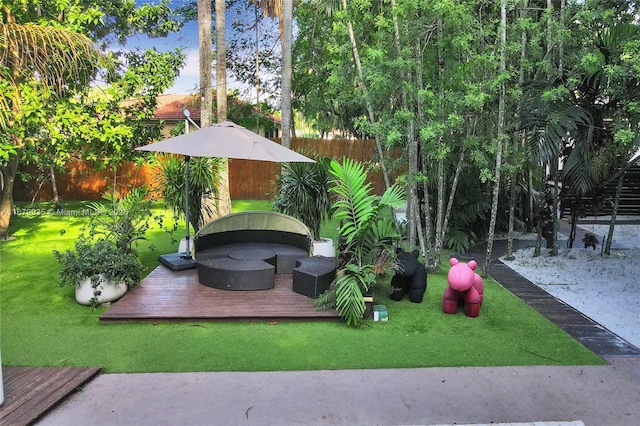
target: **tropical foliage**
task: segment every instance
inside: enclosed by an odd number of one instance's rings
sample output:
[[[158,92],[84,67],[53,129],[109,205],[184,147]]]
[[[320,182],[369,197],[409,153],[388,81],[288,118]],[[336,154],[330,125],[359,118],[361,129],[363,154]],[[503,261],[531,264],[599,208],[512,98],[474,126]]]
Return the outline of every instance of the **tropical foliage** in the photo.
[[[151,36],[161,36],[178,29],[179,25],[165,2],[137,7],[133,0],[122,0],[115,5],[110,1],[86,2],[82,0],[45,2],[40,0],[27,3],[16,1],[5,2],[2,9],[0,48],[0,123],[5,131],[0,142],[0,157],[5,159],[1,167],[3,182],[0,213],[0,238],[6,238],[13,203],[12,192],[20,162],[30,162],[48,172],[72,159],[88,160],[100,168],[116,166],[122,162],[136,157],[133,147],[147,143],[160,135],[159,127],[145,125],[144,120],[150,117],[155,106],[155,98],[173,82],[185,57],[178,51],[168,52],[111,49],[105,53],[112,42],[123,43],[132,35],[142,32]],[[100,90],[91,90],[92,82],[101,82]],[[118,182],[114,172],[114,188]]]
[[[293,85],[291,89],[293,106],[322,135],[332,132],[350,136],[375,138],[376,150],[370,161],[382,172],[387,188],[399,174],[407,195],[408,210],[407,243],[419,246],[428,268],[437,269],[443,248],[462,250],[481,239],[492,241],[494,232],[511,231],[518,225],[535,230],[535,194],[545,193],[547,182],[564,182],[552,189],[553,211],[572,205],[574,218],[588,209],[583,200],[596,200],[604,184],[620,177],[640,143],[637,75],[640,68],[637,2],[629,0],[506,1],[395,0],[380,3],[315,1],[298,3],[293,11],[296,31],[292,61]],[[31,112],[0,139],[5,189],[13,185],[11,171],[19,160],[36,162],[44,171],[71,158],[92,159],[102,168],[129,157],[132,144],[141,144],[158,134],[155,129],[136,126],[153,107],[153,98],[173,77],[181,56],[158,54],[128,56],[122,52],[105,54],[106,63],[99,68],[108,83],[120,82],[99,101],[87,94],[72,96],[73,81],[62,87],[65,96],[37,81],[23,68],[18,93],[8,77],[0,82],[4,105],[12,108],[19,92],[22,108]],[[139,31],[157,36],[179,27],[166,3],[136,7],[132,0],[117,2],[73,2],[6,2],[2,23],[6,35],[13,25],[37,25],[59,28],[87,36],[91,42],[122,41]],[[273,31],[275,22],[257,13],[259,7],[284,25],[288,17],[281,2],[234,3],[232,13],[247,25],[231,24],[242,33],[226,56],[235,75],[256,88],[256,97],[265,100],[264,87],[277,96],[282,75],[290,70],[279,68],[280,40]],[[121,117],[115,114],[120,97],[141,97],[144,101]],[[193,19],[197,4],[190,2],[180,9],[185,20]],[[3,195],[2,213],[10,210],[10,196]],[[77,76],[91,76],[97,69],[93,66]],[[464,200],[473,189],[474,204]],[[72,51],[52,51],[52,58]]]
[[[374,136],[380,147],[371,161],[380,167],[390,183],[392,172],[403,173],[408,199],[408,237],[411,245],[418,242],[428,268],[437,269],[443,247],[463,248],[485,238],[492,242],[493,232],[511,230],[519,224],[534,230],[534,194],[544,192],[547,180],[563,180],[563,194],[554,196],[557,211],[559,196],[584,197],[624,172],[624,165],[640,145],[637,100],[637,78],[640,67],[637,2],[621,0],[597,0],[556,2],[510,1],[436,1],[396,0],[385,3],[353,2],[305,2],[295,9],[299,33],[294,46],[294,104],[321,134],[337,129],[357,137]],[[467,210],[463,199],[461,182],[473,182],[481,201]],[[462,223],[455,218],[460,212],[468,217]],[[396,157],[398,151],[402,152],[401,162]]]
[[[338,277],[331,289],[319,303],[327,303],[335,298],[336,309],[350,326],[358,325],[363,318],[365,307],[364,295],[371,292],[376,280],[376,275],[381,274],[392,261],[395,247],[401,236],[397,231],[392,220],[382,218],[381,214],[383,209],[403,206],[405,201],[403,188],[396,186],[389,187],[380,198],[374,195],[363,165],[348,159],[343,159],[342,163],[332,160],[330,172],[333,177],[331,191],[337,198],[334,204],[335,211],[334,218],[340,221],[339,240],[339,268]]]
[[[317,158],[315,163],[302,162],[298,163],[282,163],[280,172],[276,178],[275,185],[277,193],[273,201],[274,208],[280,212],[294,217],[300,220],[309,227],[313,239],[317,241],[321,239],[320,229],[323,222],[331,217],[333,203],[329,193],[330,183],[329,165],[331,160],[327,157]]]
[[[189,160],[189,174],[188,178],[189,188],[189,221],[195,232],[208,220],[215,216],[215,203],[204,202],[205,199],[216,199],[220,185],[220,170],[223,164],[224,159],[209,157],[198,157]],[[161,195],[166,204],[173,212],[176,217],[185,217],[185,197],[187,193],[185,186],[185,163],[181,156],[161,156],[157,162],[154,185]]]
[[[103,195],[104,202],[91,202],[88,207],[92,210],[88,227],[90,237],[111,242],[122,253],[138,254],[135,246],[139,241],[146,240],[146,234],[149,228],[152,217],[151,209],[153,202],[149,197],[149,190],[145,188],[133,188],[123,197],[113,192],[108,192]]]

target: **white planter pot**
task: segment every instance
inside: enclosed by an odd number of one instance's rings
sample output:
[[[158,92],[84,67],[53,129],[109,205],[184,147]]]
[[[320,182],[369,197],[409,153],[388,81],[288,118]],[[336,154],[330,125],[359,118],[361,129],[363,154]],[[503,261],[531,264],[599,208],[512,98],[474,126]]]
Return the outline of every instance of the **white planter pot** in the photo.
[[[97,299],[98,304],[110,302],[117,300],[127,293],[128,288],[125,283],[115,283],[111,281],[103,281],[98,285],[97,289],[101,292]],[[94,291],[89,277],[83,279],[80,283],[76,285],[75,293],[76,301],[82,305],[91,305],[91,299],[94,298]]]
[[[312,256],[336,257],[336,252],[333,240],[328,238],[321,238],[320,240],[311,242],[313,243]]]
[[[393,211],[394,218],[397,223],[401,224],[407,222],[407,214],[406,207],[402,207],[400,208],[394,208]]]
[[[182,253],[186,252],[187,248],[187,242],[186,238],[182,238],[180,242],[179,241],[178,253]],[[193,256],[194,251],[194,247],[193,246],[194,242],[193,238],[190,238],[189,243],[189,248]]]

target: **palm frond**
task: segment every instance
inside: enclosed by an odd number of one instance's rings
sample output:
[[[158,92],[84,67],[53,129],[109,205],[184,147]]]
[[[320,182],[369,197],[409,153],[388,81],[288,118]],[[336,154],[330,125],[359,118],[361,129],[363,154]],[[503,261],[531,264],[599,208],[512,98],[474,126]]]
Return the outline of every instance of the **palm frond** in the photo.
[[[328,192],[330,187],[329,164],[329,159],[317,157],[315,163],[282,163],[282,172],[277,175],[275,184],[277,188],[277,194],[272,203],[276,210],[299,219],[308,226],[312,233],[312,237],[317,241],[320,237],[320,228],[323,221],[332,216],[332,199]]]
[[[374,281],[374,273],[367,267],[363,268],[359,268],[353,265],[347,265],[345,274],[336,280],[336,309],[341,316],[345,319],[347,325],[352,326],[358,325],[362,319],[366,307],[362,291],[369,291],[370,283]]]
[[[7,79],[17,86],[20,82],[34,78],[40,79],[47,86],[59,93],[74,84],[87,85],[95,72],[100,55],[89,38],[82,34],[60,28],[29,24],[0,23],[0,70],[2,77]]]
[[[376,212],[371,208],[375,203],[376,197],[370,193],[372,187],[370,183],[365,181],[367,176],[363,166],[361,164],[349,159],[345,159],[342,164],[332,160],[329,171],[334,177],[332,184],[331,191],[336,194],[338,198],[335,204],[336,210],[333,217],[342,221],[342,226],[340,232],[348,244],[354,240],[363,227]]]

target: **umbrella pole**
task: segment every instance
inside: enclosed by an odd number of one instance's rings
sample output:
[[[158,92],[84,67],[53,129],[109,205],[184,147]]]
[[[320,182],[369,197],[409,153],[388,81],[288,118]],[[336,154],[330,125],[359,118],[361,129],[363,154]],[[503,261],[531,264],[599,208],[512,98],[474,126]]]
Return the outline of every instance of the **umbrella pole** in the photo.
[[[186,252],[185,259],[191,259],[192,256],[190,243],[189,208],[189,168],[190,156],[185,154],[185,207],[186,229]],[[202,129],[190,118],[190,114],[188,110],[184,110],[183,113],[185,116],[185,134],[189,132],[189,122],[197,129]]]
[[[186,251],[185,258],[189,259],[193,256],[191,254],[190,239],[190,234],[189,197],[189,170],[190,156],[185,155],[185,208],[186,230]]]
[[[186,230],[186,252],[181,252],[163,255],[158,258],[159,262],[170,269],[176,271],[180,271],[189,269],[193,269],[197,267],[195,260],[193,259],[190,241],[189,203],[189,163],[190,157],[185,155],[185,208]]]

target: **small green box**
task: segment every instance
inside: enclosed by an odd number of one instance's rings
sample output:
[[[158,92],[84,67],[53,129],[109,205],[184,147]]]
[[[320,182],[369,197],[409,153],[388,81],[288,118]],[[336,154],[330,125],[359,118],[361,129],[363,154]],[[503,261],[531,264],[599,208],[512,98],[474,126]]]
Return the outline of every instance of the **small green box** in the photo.
[[[373,313],[374,321],[388,321],[388,314],[387,310],[386,305],[374,305],[373,308]]]

